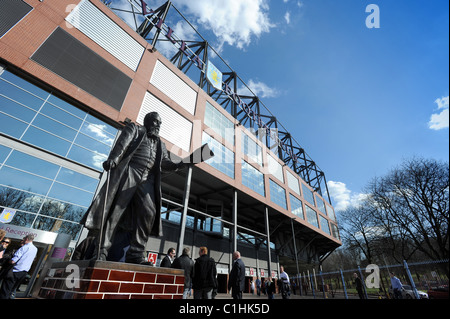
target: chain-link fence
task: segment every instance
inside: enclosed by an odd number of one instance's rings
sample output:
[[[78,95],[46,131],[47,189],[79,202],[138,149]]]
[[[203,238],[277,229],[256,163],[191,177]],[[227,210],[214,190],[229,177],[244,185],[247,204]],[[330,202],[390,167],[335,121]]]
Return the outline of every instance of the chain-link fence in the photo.
[[[398,298],[407,299],[449,299],[449,260],[443,260],[439,261],[433,261],[397,264],[395,265],[370,265],[365,268],[361,268],[346,270],[341,270],[330,272],[317,272],[313,269],[291,277],[298,293],[302,296],[311,298],[362,299],[394,299]],[[392,282],[396,281],[397,277],[401,284],[401,288],[396,291],[392,288]]]

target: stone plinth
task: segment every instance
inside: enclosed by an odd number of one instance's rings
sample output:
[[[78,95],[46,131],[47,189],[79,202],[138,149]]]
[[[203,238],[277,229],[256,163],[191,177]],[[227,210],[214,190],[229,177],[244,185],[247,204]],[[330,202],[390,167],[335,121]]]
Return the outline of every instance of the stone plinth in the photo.
[[[184,287],[184,271],[175,269],[163,268],[121,263],[100,261],[76,261],[70,262],[54,263],[48,271],[39,291],[38,297],[44,299],[182,299]]]

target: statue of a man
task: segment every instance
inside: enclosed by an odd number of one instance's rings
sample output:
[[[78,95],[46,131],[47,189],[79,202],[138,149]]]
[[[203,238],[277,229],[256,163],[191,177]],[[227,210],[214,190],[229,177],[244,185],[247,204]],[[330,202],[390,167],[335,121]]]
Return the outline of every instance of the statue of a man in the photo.
[[[100,249],[99,260],[106,260],[116,234],[124,227],[129,231],[130,246],[125,257],[125,263],[146,264],[145,249],[149,236],[162,236],[161,209],[161,171],[175,171],[183,167],[185,163],[175,163],[170,160],[165,144],[160,140],[159,133],[162,122],[158,113],[154,112],[149,114],[144,118],[144,127],[131,123],[127,125],[116,142],[107,161],[103,165],[104,169],[109,172],[110,178],[109,186],[104,185],[86,213],[82,222],[92,233],[98,234],[103,224],[103,235],[99,245]]]

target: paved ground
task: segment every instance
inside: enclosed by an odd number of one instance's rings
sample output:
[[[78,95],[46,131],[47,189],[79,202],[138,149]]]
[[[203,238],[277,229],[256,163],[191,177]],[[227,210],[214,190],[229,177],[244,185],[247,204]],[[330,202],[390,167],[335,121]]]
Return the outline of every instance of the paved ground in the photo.
[[[298,294],[291,294],[290,299],[303,299],[307,300],[316,299],[324,299],[323,293],[319,292],[315,297],[310,293],[306,296],[301,296]],[[268,299],[266,295],[261,294],[261,296],[254,295],[250,294],[244,294],[242,299],[253,300],[257,300],[264,301]],[[327,293],[325,299],[340,299],[345,300],[345,294],[337,294],[333,297],[330,293]],[[231,294],[218,294],[215,299],[232,299]],[[348,294],[348,299],[359,299],[357,295]],[[275,294],[275,299],[282,299],[281,294]],[[375,296],[369,296],[369,299],[379,299]]]

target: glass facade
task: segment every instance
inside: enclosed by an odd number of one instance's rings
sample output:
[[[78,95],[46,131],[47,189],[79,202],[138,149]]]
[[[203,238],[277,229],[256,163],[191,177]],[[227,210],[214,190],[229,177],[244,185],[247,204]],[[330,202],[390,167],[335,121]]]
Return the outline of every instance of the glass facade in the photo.
[[[202,144],[208,143],[210,148],[214,152],[215,156],[206,162],[208,164],[231,178],[235,179],[235,154],[219,142],[206,133],[203,133]]]
[[[322,231],[323,231],[328,234],[331,235],[330,228],[328,220],[324,217],[320,215],[319,216],[320,220],[320,224]]]
[[[319,210],[321,212],[326,215],[327,213],[325,208],[325,204],[323,200],[319,197],[316,195],[315,195],[317,206],[317,207]]]
[[[314,198],[314,194],[313,193],[305,184],[301,183],[302,187],[302,191],[304,199],[313,206],[315,206]]]
[[[117,134],[117,130],[111,126],[95,118],[91,115],[60,99],[52,94],[37,87],[5,70],[0,76],[0,120],[1,126],[0,131],[15,138],[97,170],[102,170],[101,164],[106,160]]]
[[[272,202],[285,209],[287,209],[286,197],[286,193],[285,189],[280,186],[276,183],[274,181],[270,180],[270,197]]]
[[[336,222],[337,220],[336,221],[336,216],[334,212],[334,210],[331,206],[327,205],[326,206],[326,207],[328,215],[331,219],[332,220]]]
[[[205,115],[205,119],[204,123],[213,130],[217,133],[230,144],[235,145],[235,128],[234,123],[230,120],[207,101],[206,106]]]
[[[2,161],[0,165],[0,208],[13,211],[14,215],[9,223],[14,225],[48,231],[68,233],[74,240],[81,229],[80,221],[91,202],[98,184],[98,180],[44,160],[7,147],[1,146]]]
[[[242,181],[243,185],[251,189],[262,196],[265,197],[264,175],[259,171],[251,165],[245,161],[242,161]]]
[[[339,233],[338,228],[335,224],[331,224],[331,226],[332,236],[337,239],[341,239],[339,237]]]
[[[307,221],[312,225],[317,228],[319,228],[318,217],[316,211],[315,211],[310,207],[307,205],[305,205]]]
[[[5,145],[0,145],[0,211],[8,210],[13,217],[6,221],[13,225],[54,232],[69,233],[75,241],[82,227],[79,223],[91,202],[99,182],[98,177],[102,163],[106,160],[118,131],[111,126],[40,88],[7,71],[3,71],[0,76],[0,132],[27,143],[21,146],[12,139]],[[82,164],[79,168],[74,162]],[[64,158],[72,160],[67,162]]]
[[[303,219],[304,219],[304,215],[302,201],[298,199],[294,196],[291,193],[290,195],[290,200],[291,208],[291,212],[295,215]]]
[[[263,166],[263,164],[262,147],[255,142],[254,140],[249,137],[246,133],[242,132],[242,153],[243,153],[249,157],[253,162],[261,166]]]

